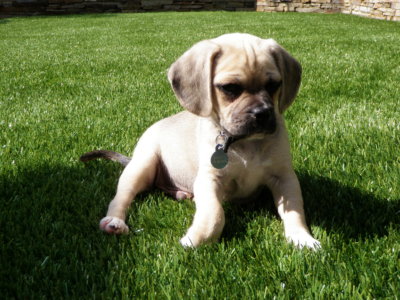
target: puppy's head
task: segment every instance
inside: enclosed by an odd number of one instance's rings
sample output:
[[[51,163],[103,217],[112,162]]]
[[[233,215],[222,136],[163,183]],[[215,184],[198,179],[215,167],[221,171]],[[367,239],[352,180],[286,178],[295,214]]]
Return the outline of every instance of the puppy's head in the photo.
[[[282,113],[293,101],[299,88],[301,77],[301,65],[272,39],[265,40],[248,34],[227,34],[214,39],[200,42],[196,44],[182,55],[169,69],[168,78],[179,101],[184,108],[197,115],[214,119],[225,132],[234,137],[244,137],[259,133],[268,135],[276,130],[276,115]]]

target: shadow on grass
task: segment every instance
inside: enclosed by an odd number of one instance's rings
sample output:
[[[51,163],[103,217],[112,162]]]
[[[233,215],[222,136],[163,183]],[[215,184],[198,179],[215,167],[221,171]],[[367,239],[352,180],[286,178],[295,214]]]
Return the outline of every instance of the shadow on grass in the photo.
[[[387,235],[390,226],[400,224],[400,199],[389,201],[375,197],[374,195],[355,188],[345,186],[332,180],[322,177],[299,174],[299,180],[301,184],[305,207],[306,218],[309,224],[317,226],[326,229],[327,233],[336,233],[348,240],[355,239],[364,239],[376,236],[381,237]],[[224,239],[230,240],[235,237],[238,238],[245,235],[247,224],[253,219],[262,215],[278,217],[273,201],[272,195],[268,190],[264,190],[252,203],[241,205],[228,205],[226,212],[226,227],[223,235]]]
[[[3,297],[20,299],[27,298],[101,298],[109,288],[110,274],[116,273],[119,255],[129,241],[125,239],[107,236],[98,230],[98,222],[105,212],[110,198],[114,191],[120,169],[111,165],[104,168],[85,168],[77,162],[76,167],[66,168],[62,166],[51,167],[45,166],[32,170],[18,170],[17,175],[7,174],[0,177],[0,266],[0,288]]]
[[[379,198],[372,194],[356,188],[345,186],[339,183],[323,177],[300,174],[299,176],[305,201],[305,207],[307,218],[311,224],[325,228],[329,234],[331,232],[338,233],[346,239],[378,237],[386,236],[391,225],[400,225],[400,199],[390,200]]]
[[[76,166],[68,168],[62,166],[50,167],[46,166],[32,170],[20,170],[15,174],[6,174],[0,177],[0,243],[0,288],[6,298],[39,298],[45,295],[50,298],[81,297],[99,298],[104,296],[104,292],[109,292],[109,284],[113,282],[108,275],[118,273],[118,255],[130,247],[130,240],[102,234],[98,229],[98,221],[104,214],[108,204],[113,195],[121,169],[118,165],[108,164],[95,165],[87,168],[77,162]],[[306,215],[309,223],[326,229],[328,233],[338,233],[346,239],[363,238],[386,235],[390,226],[399,224],[400,210],[399,201],[386,201],[368,193],[342,185],[326,178],[300,174],[299,178],[302,186],[306,209]],[[244,206],[228,205],[226,210],[227,224],[223,235],[225,239],[239,238],[245,235],[248,222],[257,217],[277,215],[269,191],[263,191],[256,201]]]

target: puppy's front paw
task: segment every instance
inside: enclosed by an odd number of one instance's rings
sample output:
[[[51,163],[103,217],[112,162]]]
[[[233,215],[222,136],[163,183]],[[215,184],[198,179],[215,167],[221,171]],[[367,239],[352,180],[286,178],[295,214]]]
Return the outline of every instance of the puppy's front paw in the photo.
[[[187,235],[186,235],[180,240],[180,244],[185,248],[195,248],[195,246],[192,242],[189,236]]]
[[[103,218],[100,222],[100,229],[110,234],[126,234],[130,231],[128,227],[123,220],[116,217],[111,217],[110,216]]]
[[[321,249],[321,245],[319,241],[313,238],[308,232],[304,231],[300,231],[295,233],[287,234],[286,237],[288,241],[288,242],[292,243],[297,247],[301,249],[305,247],[315,251]]]

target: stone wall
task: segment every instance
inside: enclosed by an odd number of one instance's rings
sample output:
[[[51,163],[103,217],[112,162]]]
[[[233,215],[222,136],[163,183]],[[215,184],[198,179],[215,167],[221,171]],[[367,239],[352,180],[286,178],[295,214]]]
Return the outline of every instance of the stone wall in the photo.
[[[342,12],[348,14],[352,14],[361,16],[366,17],[370,17],[378,19],[391,20],[400,21],[400,0],[343,0],[343,5]]]
[[[341,7],[343,0],[257,0],[257,11],[272,12],[313,12],[326,13],[341,12]]]
[[[258,0],[256,5],[257,11],[274,12],[284,12],[288,11],[299,12],[317,12],[328,13],[339,12],[347,14],[352,14],[360,16],[388,20],[400,21],[400,0]]]
[[[329,13],[336,12],[380,19],[400,21],[400,0],[119,0],[115,1],[111,0],[0,0],[0,16],[37,15],[91,13],[114,12],[134,12],[157,11],[184,11],[207,10],[230,10],[235,11],[242,10],[270,12],[284,12],[288,11],[297,12],[320,12]]]

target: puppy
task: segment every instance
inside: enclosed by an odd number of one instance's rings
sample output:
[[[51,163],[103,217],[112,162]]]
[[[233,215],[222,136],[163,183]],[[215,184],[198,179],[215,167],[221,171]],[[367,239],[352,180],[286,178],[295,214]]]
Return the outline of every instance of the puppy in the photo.
[[[125,220],[128,207],[137,194],[154,186],[179,199],[194,198],[196,210],[192,224],[180,242],[185,247],[195,247],[218,240],[224,227],[225,219],[223,205],[224,201],[240,201],[249,197],[266,185],[272,192],[278,212],[283,221],[286,239],[300,248],[305,247],[316,249],[320,248],[320,243],[312,237],[306,224],[300,186],[292,166],[288,137],[282,113],[293,103],[299,88],[301,77],[301,65],[272,39],[263,39],[247,34],[233,33],[197,43],[173,63],[168,72],[168,79],[177,98],[186,111],[177,114],[155,123],[144,133],[137,144],[131,159],[112,151],[94,151],[83,155],[80,160],[85,161],[101,157],[118,161],[126,166],[119,180],[116,196],[110,203],[106,217],[101,220],[99,227],[107,233],[116,234],[127,233],[128,229]]]

